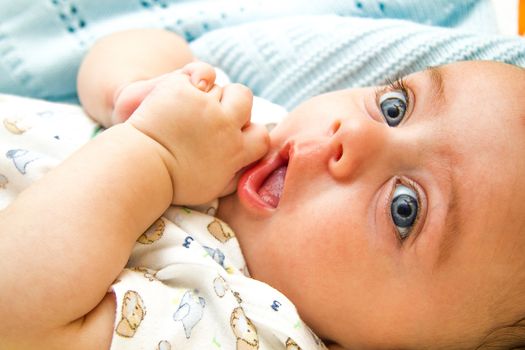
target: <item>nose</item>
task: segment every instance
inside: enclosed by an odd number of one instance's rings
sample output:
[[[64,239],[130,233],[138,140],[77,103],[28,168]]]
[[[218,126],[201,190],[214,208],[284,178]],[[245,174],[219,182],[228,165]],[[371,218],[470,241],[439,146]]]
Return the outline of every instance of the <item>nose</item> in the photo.
[[[332,152],[332,156],[329,160],[328,168],[333,177],[340,180],[348,180],[365,170],[370,166],[385,158],[381,156],[387,148],[387,127],[372,120],[367,120],[363,118],[349,118],[342,120],[337,120],[332,124],[331,131],[332,135],[330,145]]]

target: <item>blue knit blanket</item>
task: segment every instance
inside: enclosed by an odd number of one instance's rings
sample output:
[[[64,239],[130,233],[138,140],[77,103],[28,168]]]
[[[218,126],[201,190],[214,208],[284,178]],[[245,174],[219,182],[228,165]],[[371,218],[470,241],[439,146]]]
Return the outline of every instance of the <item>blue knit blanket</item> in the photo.
[[[401,76],[433,66],[460,60],[494,60],[525,66],[525,39],[513,36],[481,35],[468,31],[424,25],[400,20],[359,18],[332,16],[302,16],[242,25],[209,33],[192,43],[192,49],[202,59],[225,70],[232,80],[246,84],[259,96],[290,109],[305,99],[326,92],[351,87],[376,85],[384,83],[387,79]]]
[[[497,36],[490,0],[438,0],[430,1],[408,0],[284,0],[107,0],[100,2],[89,0],[19,0],[0,3],[0,92],[60,101],[76,101],[76,73],[81,60],[91,44],[100,37],[116,30],[140,27],[162,27],[178,33],[187,39],[198,57],[225,70],[233,80],[247,84],[256,94],[289,107],[314,94],[344,87],[376,84],[388,77],[455,60],[466,59],[493,59],[524,65],[525,41],[516,37]]]

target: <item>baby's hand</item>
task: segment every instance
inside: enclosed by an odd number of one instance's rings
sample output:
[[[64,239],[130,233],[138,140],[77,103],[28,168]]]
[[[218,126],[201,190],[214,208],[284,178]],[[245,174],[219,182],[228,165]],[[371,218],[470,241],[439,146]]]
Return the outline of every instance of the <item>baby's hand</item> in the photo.
[[[215,74],[211,66],[202,63],[194,64],[182,70],[165,75],[156,82],[142,102],[128,120],[131,125],[160,144],[166,152],[161,154],[171,176],[174,189],[173,204],[201,204],[225,193],[226,189],[233,190],[231,184],[239,170],[262,157],[268,150],[268,133],[264,127],[250,123],[252,103],[252,95],[249,89],[239,84],[232,84],[222,88],[214,85]]]
[[[151,79],[137,81],[120,86],[115,92],[113,99],[113,111],[110,124],[114,125],[126,121],[133,113],[144,99],[160,81],[170,73]],[[203,91],[209,91],[213,86],[215,79],[215,70],[210,65],[200,62],[193,62],[183,67],[179,71],[190,76],[190,80],[194,86]]]

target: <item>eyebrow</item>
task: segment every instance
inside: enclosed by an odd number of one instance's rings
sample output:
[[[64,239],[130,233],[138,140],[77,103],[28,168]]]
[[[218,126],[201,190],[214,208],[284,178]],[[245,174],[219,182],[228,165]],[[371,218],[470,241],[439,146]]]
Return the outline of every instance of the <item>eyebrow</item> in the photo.
[[[428,74],[430,78],[432,91],[432,95],[434,100],[433,102],[440,102],[439,106],[442,105],[446,102],[445,95],[445,88],[441,66],[430,66],[423,72]]]
[[[452,152],[447,152],[449,155],[449,162],[447,171],[450,185],[449,199],[445,219],[444,230],[439,238],[438,253],[434,268],[438,268],[444,264],[447,259],[451,256],[453,249],[456,245],[457,238],[462,231],[462,220],[460,216],[460,208],[458,186],[458,182],[453,170],[455,166],[452,160]],[[439,66],[430,66],[424,71],[429,77],[431,88],[431,102],[434,106],[438,102],[441,102],[436,105],[444,106],[446,101],[445,94],[445,85],[443,77],[443,69]]]

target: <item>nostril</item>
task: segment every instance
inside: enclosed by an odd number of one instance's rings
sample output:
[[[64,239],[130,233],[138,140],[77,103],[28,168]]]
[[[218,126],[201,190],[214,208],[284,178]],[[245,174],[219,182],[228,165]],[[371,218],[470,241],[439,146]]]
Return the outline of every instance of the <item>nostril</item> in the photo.
[[[341,127],[341,121],[339,120],[335,120],[331,125],[328,132],[330,137],[333,137],[331,141],[333,154],[332,159],[333,162],[336,163],[342,158],[343,154],[343,147],[342,143],[338,140],[338,136],[334,136],[338,132],[338,131]]]
[[[335,162],[337,162],[342,158],[343,152],[343,146],[340,144],[339,144],[336,149],[333,157]]]
[[[341,125],[341,122],[338,120],[335,120],[329,130],[330,136],[334,135],[339,129]]]

